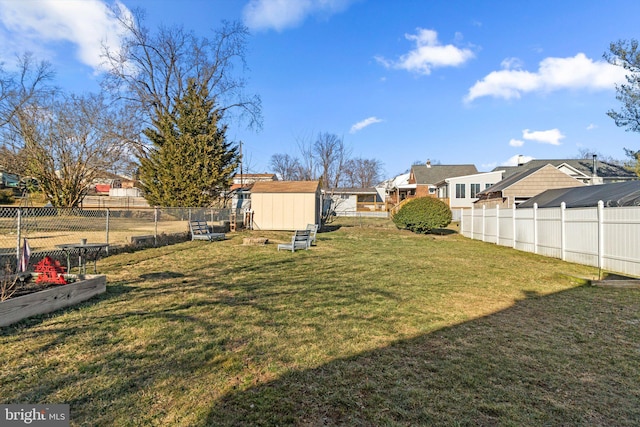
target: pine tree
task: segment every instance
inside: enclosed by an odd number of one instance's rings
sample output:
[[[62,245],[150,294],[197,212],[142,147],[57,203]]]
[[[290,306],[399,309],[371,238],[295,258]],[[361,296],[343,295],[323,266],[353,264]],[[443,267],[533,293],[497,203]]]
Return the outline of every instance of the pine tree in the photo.
[[[207,88],[191,80],[184,97],[175,101],[175,112],[162,114],[153,120],[153,127],[145,129],[144,133],[153,145],[152,150],[146,158],[140,158],[140,175],[146,199],[150,205],[168,207],[202,207],[211,205],[228,186],[239,162],[238,148],[226,140],[226,126],[220,124],[221,114],[210,97]]]

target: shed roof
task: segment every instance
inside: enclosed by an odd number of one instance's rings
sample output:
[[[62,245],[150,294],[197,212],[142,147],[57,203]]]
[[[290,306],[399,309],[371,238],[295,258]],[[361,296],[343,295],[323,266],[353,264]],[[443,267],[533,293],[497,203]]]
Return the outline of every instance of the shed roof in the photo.
[[[417,184],[435,184],[448,178],[474,174],[478,173],[476,166],[472,164],[464,164],[462,165],[414,165],[411,167],[415,180]]]
[[[568,208],[579,207],[590,207],[597,206],[598,201],[602,200],[605,206],[611,207],[628,206],[640,206],[640,181],[629,181],[623,182],[589,186],[547,190],[519,205],[519,208],[532,208],[536,202],[539,208],[559,207],[563,201]]]
[[[251,192],[254,193],[314,193],[318,190],[320,185],[318,181],[259,181],[254,183]]]

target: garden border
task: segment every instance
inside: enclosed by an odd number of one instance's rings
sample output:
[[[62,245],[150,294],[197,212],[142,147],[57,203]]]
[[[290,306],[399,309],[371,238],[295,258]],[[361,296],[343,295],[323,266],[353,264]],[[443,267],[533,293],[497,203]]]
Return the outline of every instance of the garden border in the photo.
[[[80,303],[106,291],[106,275],[84,275],[82,279],[75,282],[46,289],[29,294],[13,298],[0,302],[0,327],[7,326],[29,317],[52,312],[67,307]]]

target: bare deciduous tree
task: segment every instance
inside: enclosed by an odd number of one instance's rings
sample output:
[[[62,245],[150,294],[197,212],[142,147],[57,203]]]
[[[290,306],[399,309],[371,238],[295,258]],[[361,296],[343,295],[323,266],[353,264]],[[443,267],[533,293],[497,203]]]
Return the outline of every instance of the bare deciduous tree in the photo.
[[[86,193],[87,186],[104,171],[112,171],[126,159],[126,145],[122,143],[122,135],[131,134],[126,130],[130,125],[130,121],[107,105],[100,95],[70,96],[56,95],[48,99],[40,98],[37,103],[33,99],[15,112],[10,124],[4,128],[4,140],[10,151],[24,157],[26,162],[23,172],[37,179],[48,200],[56,207],[77,207]]]
[[[274,173],[278,175],[279,179],[284,181],[297,180],[301,180],[301,167],[299,159],[293,157],[288,154],[275,154],[271,157],[270,164]]]
[[[340,186],[343,171],[350,154],[349,150],[345,146],[343,140],[336,135],[324,132],[319,134],[313,145],[313,156],[318,165],[320,172],[320,176],[324,188],[336,188]]]
[[[248,119],[250,125],[261,126],[261,100],[257,95],[249,96],[245,94],[246,80],[233,70],[239,65],[245,66],[245,47],[248,30],[239,23],[224,23],[211,39],[196,36],[182,27],[160,27],[155,34],[143,26],[142,12],[125,13],[116,8],[116,13],[125,31],[124,42],[118,51],[104,48],[104,56],[108,72],[102,85],[107,91],[134,105],[147,126],[153,127],[152,121],[168,114],[174,114],[176,101],[184,98],[190,81],[207,89],[210,95],[214,99],[220,115],[228,119],[235,113],[241,118]]]
[[[16,71],[11,72],[4,70],[0,64],[0,127],[4,127],[12,124],[17,113],[23,110],[30,104],[38,104],[43,99],[49,97],[59,90],[49,84],[54,76],[53,69],[49,63],[45,61],[38,62],[31,53],[26,53],[16,59]]]
[[[375,186],[381,179],[382,163],[376,159],[370,159],[354,158],[347,161],[344,170],[344,182],[346,186],[352,187],[367,188]]]

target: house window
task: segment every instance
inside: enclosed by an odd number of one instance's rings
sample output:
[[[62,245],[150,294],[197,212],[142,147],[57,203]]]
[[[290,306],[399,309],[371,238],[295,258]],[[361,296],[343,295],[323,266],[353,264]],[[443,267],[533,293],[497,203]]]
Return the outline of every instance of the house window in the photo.
[[[485,189],[489,188],[494,184],[488,183],[486,183],[485,185]]]
[[[459,199],[467,197],[465,195],[465,193],[466,185],[462,183],[458,184],[456,184],[456,198]]]
[[[357,202],[360,203],[374,203],[376,198],[375,195],[358,195],[357,198]]]
[[[478,193],[480,192],[480,184],[470,184],[470,194],[471,198],[476,198]]]
[[[436,187],[429,187],[429,194],[435,194],[437,189]]]

